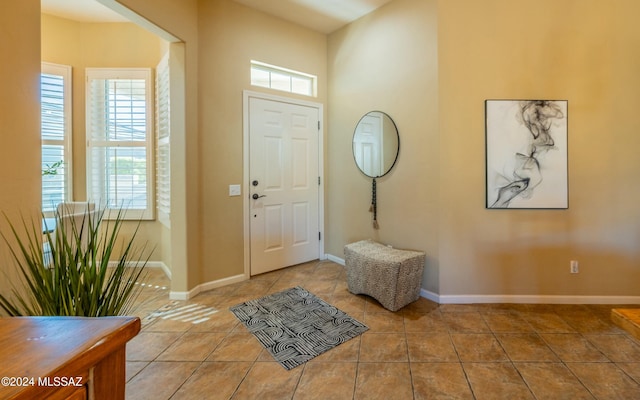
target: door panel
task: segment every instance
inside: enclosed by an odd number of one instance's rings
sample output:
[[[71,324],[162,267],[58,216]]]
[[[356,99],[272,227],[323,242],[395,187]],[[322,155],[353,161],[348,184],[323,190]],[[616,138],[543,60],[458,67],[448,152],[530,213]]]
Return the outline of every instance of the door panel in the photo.
[[[293,210],[293,221],[292,226],[293,230],[292,235],[293,239],[292,244],[295,246],[308,244],[310,240],[309,236],[308,221],[310,219],[309,212],[309,204],[305,202],[306,203],[299,203],[292,204]]]
[[[282,250],[284,246],[284,234],[283,236],[284,227],[283,208],[281,204],[273,204],[265,207],[264,211],[265,217],[264,231],[262,233],[264,236],[264,251]],[[259,236],[261,232],[256,232]]]
[[[284,176],[282,155],[283,151],[282,146],[283,148],[282,138],[278,137],[268,137],[264,136],[265,149],[265,153],[263,161],[264,170],[265,188],[268,190],[282,190],[284,187]]]
[[[293,139],[292,142],[292,189],[305,190],[310,189],[309,174],[309,166],[307,165],[309,158],[309,144],[307,139]]]
[[[318,132],[319,110],[313,107],[251,97],[249,101],[249,178],[252,183],[250,196],[260,196],[256,199],[249,199],[250,224],[250,270],[253,275],[316,259],[319,253],[319,189],[318,185],[319,167],[319,136]]]

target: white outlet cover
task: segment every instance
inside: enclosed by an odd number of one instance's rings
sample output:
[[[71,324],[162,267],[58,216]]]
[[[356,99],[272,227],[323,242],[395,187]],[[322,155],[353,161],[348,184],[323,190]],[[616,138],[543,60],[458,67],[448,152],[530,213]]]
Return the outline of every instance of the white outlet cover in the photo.
[[[233,185],[229,185],[229,196],[240,196],[241,194],[241,186],[238,184],[231,184]]]

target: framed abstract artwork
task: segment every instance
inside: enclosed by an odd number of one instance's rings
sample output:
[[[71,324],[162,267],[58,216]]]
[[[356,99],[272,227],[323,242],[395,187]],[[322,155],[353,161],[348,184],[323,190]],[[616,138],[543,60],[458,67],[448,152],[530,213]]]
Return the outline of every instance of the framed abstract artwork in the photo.
[[[486,207],[498,209],[568,209],[568,102],[564,100],[485,100],[486,141]]]

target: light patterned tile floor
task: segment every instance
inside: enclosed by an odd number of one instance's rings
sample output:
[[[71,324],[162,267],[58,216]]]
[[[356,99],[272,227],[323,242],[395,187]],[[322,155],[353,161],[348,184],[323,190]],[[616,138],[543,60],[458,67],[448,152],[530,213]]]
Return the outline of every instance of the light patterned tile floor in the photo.
[[[127,345],[127,399],[296,399],[640,399],[640,341],[613,324],[610,316],[612,305],[548,305],[502,304],[439,305],[422,298],[395,313],[386,310],[370,297],[348,293],[344,268],[337,264],[326,261],[308,263],[257,276],[247,281],[205,292],[188,301],[169,301],[169,281],[160,270],[151,270],[138,303],[137,313],[143,321],[142,332]],[[269,355],[228,309],[233,305],[297,285],[301,286],[369,326],[369,331],[287,372]]]

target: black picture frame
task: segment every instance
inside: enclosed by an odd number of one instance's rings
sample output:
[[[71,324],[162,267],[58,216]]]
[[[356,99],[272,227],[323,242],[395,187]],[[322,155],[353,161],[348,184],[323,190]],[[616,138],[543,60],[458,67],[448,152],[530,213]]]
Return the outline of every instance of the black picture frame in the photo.
[[[490,99],[485,101],[486,169],[486,209],[569,209],[568,185],[568,100],[520,100]]]

